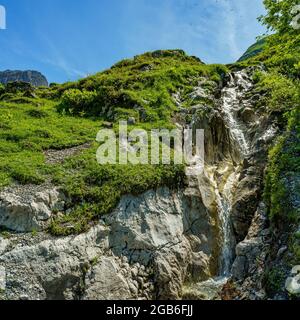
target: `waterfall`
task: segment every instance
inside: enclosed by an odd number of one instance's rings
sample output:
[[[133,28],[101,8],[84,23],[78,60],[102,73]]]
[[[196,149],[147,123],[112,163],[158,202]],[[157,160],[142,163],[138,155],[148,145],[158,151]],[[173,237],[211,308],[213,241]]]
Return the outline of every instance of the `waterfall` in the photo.
[[[222,105],[222,111],[224,115],[225,122],[226,122],[230,131],[232,137],[234,141],[236,141],[240,149],[242,155],[245,157],[250,153],[250,147],[244,133],[244,128],[242,123],[238,119],[238,112],[241,108],[241,102],[243,94],[252,87],[252,84],[246,73],[244,71],[240,71],[230,75],[230,80],[228,84],[222,91],[222,99],[221,97]]]
[[[250,79],[244,71],[241,71],[230,74],[230,80],[227,86],[223,88],[221,98],[221,109],[224,115],[224,119],[229,129],[232,138],[237,144],[242,158],[246,158],[250,153],[250,144],[245,135],[245,128],[242,122],[238,118],[238,112],[244,106],[245,100],[243,99],[244,95],[252,86]],[[223,239],[222,251],[219,259],[220,263],[219,276],[229,276],[231,267],[234,257],[234,253],[235,241],[230,217],[232,209],[232,195],[234,184],[237,180],[239,176],[237,172],[233,172],[228,178],[221,193],[216,186],[216,200],[218,207]]]
[[[231,223],[230,217],[232,206],[231,208],[232,198],[232,192],[233,184],[236,178],[235,172],[230,175],[224,187],[224,193],[221,195],[218,189],[216,187],[216,197],[221,225],[222,231],[223,240],[222,249],[219,261],[220,266],[219,269],[219,275],[226,277],[230,275],[231,266],[234,258],[234,254],[235,240],[233,233],[233,229]]]
[[[202,293],[210,299],[214,294],[220,290],[230,277],[231,267],[235,257],[235,249],[236,243],[231,220],[231,216],[234,188],[239,179],[240,173],[240,166],[236,166],[232,169],[227,167],[223,172],[228,175],[221,185],[217,177],[218,164],[205,170],[204,175],[208,178],[212,187],[213,187],[220,225],[220,229],[222,237],[222,244],[220,249],[219,262],[219,272],[215,278],[211,278],[206,281],[198,283],[197,288],[198,292]],[[240,155],[241,160],[250,156],[251,150],[250,142],[246,134],[246,126],[239,118],[239,113],[248,103],[245,94],[252,86],[251,80],[244,71],[239,71],[234,73],[230,74],[230,80],[222,90],[221,95],[220,111],[223,115],[224,122],[229,131],[232,140]],[[190,127],[194,128],[196,125],[196,114],[194,116]]]

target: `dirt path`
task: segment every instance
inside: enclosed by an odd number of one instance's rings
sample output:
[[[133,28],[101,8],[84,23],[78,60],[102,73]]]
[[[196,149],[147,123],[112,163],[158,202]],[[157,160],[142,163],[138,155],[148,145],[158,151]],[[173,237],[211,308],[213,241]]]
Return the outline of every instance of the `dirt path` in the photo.
[[[91,143],[89,142],[75,147],[59,150],[53,150],[51,149],[44,152],[45,157],[47,165],[48,164],[53,164],[62,163],[66,160],[65,159],[78,154],[84,150],[88,149],[91,147]]]

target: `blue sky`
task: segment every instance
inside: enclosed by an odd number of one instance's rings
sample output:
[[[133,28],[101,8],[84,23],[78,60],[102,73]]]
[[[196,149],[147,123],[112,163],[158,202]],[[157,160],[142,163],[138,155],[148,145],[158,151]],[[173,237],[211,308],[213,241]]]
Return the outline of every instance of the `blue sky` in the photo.
[[[229,63],[237,60],[246,49],[254,42],[256,37],[265,31],[255,19],[265,11],[261,0],[81,0],[0,0],[0,4],[5,6],[7,13],[7,30],[0,30],[0,70],[13,69],[31,69],[38,70],[45,74],[50,82],[63,82],[80,78],[107,68],[119,60],[152,50],[177,48],[184,49],[188,54],[197,56],[207,63]]]

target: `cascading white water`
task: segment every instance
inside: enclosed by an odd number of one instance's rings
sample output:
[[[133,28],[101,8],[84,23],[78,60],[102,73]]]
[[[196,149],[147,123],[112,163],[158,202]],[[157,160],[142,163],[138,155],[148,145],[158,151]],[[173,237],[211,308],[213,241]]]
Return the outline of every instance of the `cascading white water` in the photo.
[[[240,71],[230,75],[230,81],[226,87],[222,91],[222,111],[224,114],[224,119],[228,127],[233,140],[236,142],[240,150],[241,157],[246,158],[250,153],[250,144],[245,135],[243,125],[238,118],[238,111],[243,108],[243,95],[252,87],[252,83],[246,73],[242,71]],[[216,187],[216,199],[219,211],[219,216],[221,223],[223,241],[222,252],[220,258],[220,267],[219,276],[229,276],[231,267],[234,257],[234,250],[235,242],[233,234],[233,230],[230,218],[232,207],[232,195],[234,183],[237,180],[238,176],[237,172],[233,172],[228,178],[221,193]]]
[[[250,147],[248,142],[245,136],[242,123],[238,120],[237,116],[237,112],[241,109],[241,98],[244,93],[251,88],[252,84],[247,75],[244,71],[240,71],[230,75],[230,81],[227,86],[223,89],[222,94],[222,111],[224,114],[224,118],[229,128],[232,137],[237,143],[243,156],[249,155]]]
[[[222,250],[219,261],[220,266],[219,269],[219,275],[226,277],[230,275],[230,271],[234,256],[235,239],[233,233],[233,229],[231,223],[230,217],[232,206],[231,207],[232,199],[232,192],[233,184],[236,179],[236,175],[235,172],[230,175],[224,187],[222,196],[217,188],[216,191],[216,196],[219,213],[219,219],[220,217],[223,239]]]

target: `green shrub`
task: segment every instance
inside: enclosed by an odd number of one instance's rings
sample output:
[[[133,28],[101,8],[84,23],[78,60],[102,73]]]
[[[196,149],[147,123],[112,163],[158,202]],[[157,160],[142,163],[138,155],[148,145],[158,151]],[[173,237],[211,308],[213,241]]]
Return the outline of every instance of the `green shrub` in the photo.
[[[4,91],[4,92],[0,97],[0,101],[9,101],[13,99],[14,97],[15,99],[15,95],[11,93],[8,93]]]
[[[125,121],[129,119],[130,117],[135,118],[136,121],[139,121],[139,112],[135,110],[131,109],[117,108],[113,111],[115,111],[114,120],[116,121],[125,120]]]
[[[61,99],[61,103],[59,106],[59,110],[60,112],[64,111],[68,114],[73,115],[78,115],[83,116],[86,114],[84,113],[89,113],[89,110],[94,108],[94,106],[96,94],[95,92],[83,91],[76,89],[69,89],[64,92]]]
[[[37,118],[37,119],[46,118],[48,115],[49,114],[45,111],[37,109],[30,109],[32,110],[28,110],[27,113],[30,117]]]
[[[19,81],[15,81],[17,82],[10,82],[6,84],[5,88],[6,92],[15,94],[21,92],[21,93],[28,92],[34,92],[35,90],[35,89],[30,83]]]
[[[286,278],[284,273],[281,269],[277,268],[274,267],[273,269],[266,271],[265,276],[266,289],[268,294],[273,295],[277,293],[283,288],[285,279]]]
[[[300,212],[295,213],[295,209],[291,207],[292,202],[290,198],[290,191],[288,188],[288,179],[294,179],[300,176],[300,106],[287,114],[288,122],[288,131],[281,137],[279,139],[275,145],[270,151],[269,156],[269,162],[266,172],[264,197],[269,209],[269,214],[272,219],[286,220],[293,220],[293,222],[300,219]]]
[[[268,73],[266,74],[261,74],[259,81],[258,86],[262,91],[266,93],[264,101],[265,105],[271,110],[279,112],[284,112],[292,110],[293,108],[300,107],[300,86],[298,82],[294,80],[288,78],[278,73]],[[255,79],[257,81],[258,74]]]
[[[0,85],[0,98],[1,96],[1,95],[5,93],[5,87],[1,82]]]

